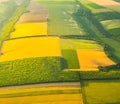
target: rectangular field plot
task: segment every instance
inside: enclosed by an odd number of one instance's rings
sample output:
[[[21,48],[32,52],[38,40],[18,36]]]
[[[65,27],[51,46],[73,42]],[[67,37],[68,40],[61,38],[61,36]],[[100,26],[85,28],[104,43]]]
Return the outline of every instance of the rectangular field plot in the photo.
[[[24,104],[22,103],[27,104],[83,104],[81,100],[82,97],[81,94],[57,94],[55,95],[41,95],[37,96],[39,95],[35,96],[31,96],[19,97],[5,98],[1,98],[0,100],[1,104],[15,104],[19,102],[19,104]]]
[[[27,12],[28,10],[29,12],[23,14],[20,18],[17,23],[21,23],[36,22],[47,22],[48,14],[48,10],[45,6],[38,3],[32,0],[30,2],[30,3],[27,8]]]
[[[120,84],[120,80],[112,80],[106,81],[108,80],[104,81],[106,80],[98,80],[100,81],[96,80],[98,81],[85,81],[83,82],[84,92],[85,96],[84,97],[87,103],[88,104],[120,104],[120,86],[119,88]]]
[[[11,38],[15,38],[24,37],[30,36],[43,35],[47,35],[47,22],[37,22],[35,23],[30,23],[16,24],[15,29],[15,31],[11,33]]]
[[[62,55],[65,60],[66,60],[67,64],[67,68],[72,69],[78,69],[79,67],[78,56],[77,58],[76,50],[72,50],[68,49],[70,50],[62,50]]]
[[[115,64],[113,61],[108,58],[104,52],[105,51],[99,50],[95,50],[81,49],[77,49],[77,53],[79,61],[80,67],[80,71],[94,71],[98,70],[98,66],[107,66]]]
[[[109,20],[101,21],[101,22],[105,29],[106,28],[107,30],[115,28],[120,28],[120,19],[111,19],[113,20]]]
[[[43,0],[45,1],[41,0],[35,0],[38,1],[42,6],[42,4],[47,7],[49,12],[48,21],[48,35],[80,35],[80,34],[82,35],[83,34],[82,31],[74,19],[73,20],[72,13],[76,12],[77,8],[77,4],[78,6],[77,2],[76,2],[73,0],[66,1],[62,0],[63,1],[59,0]]]
[[[60,39],[61,47],[63,49],[96,49],[101,50],[104,48],[98,44],[94,41],[90,40],[76,39]]]
[[[120,3],[117,2],[112,0],[104,0],[106,1],[100,0],[89,0],[92,2],[105,7],[112,10],[119,12],[120,11],[120,7],[119,9],[120,6]]]
[[[55,56],[61,56],[60,46],[59,39],[60,38],[55,37],[36,37],[32,38],[26,38],[16,39],[5,41],[3,46],[2,51],[3,55],[0,56],[0,61],[7,61],[11,60],[20,59],[34,57],[40,57]]]
[[[19,104],[50,104],[83,104],[82,96],[81,91],[81,87],[79,82],[68,82],[70,83],[65,82],[63,83],[49,83],[41,84],[31,85],[17,86],[2,88],[0,88],[0,100],[1,104],[15,104],[19,102]]]

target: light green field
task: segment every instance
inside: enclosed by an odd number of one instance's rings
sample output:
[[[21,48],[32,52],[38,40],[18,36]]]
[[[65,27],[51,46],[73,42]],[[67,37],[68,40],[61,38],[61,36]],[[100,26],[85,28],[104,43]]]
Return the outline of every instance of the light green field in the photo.
[[[89,9],[94,13],[107,12],[112,10],[110,10],[104,7],[94,3],[89,0],[79,0],[83,5]]]
[[[113,6],[109,5],[111,6],[106,6],[106,8],[107,8],[120,13],[120,5],[111,5]]]
[[[104,28],[108,30],[111,29],[116,28],[120,28],[120,19],[112,19],[114,20],[109,20],[101,21],[101,23],[104,27]]]
[[[72,13],[74,13],[77,9],[79,5],[73,0],[66,1],[62,0],[50,0],[52,1],[47,0],[43,1],[44,0],[36,0],[40,3],[44,5],[48,8],[49,13],[48,22],[48,35],[81,35],[79,34],[83,35],[85,33],[81,32],[84,30],[80,29],[80,28],[77,24],[72,17]]]
[[[61,39],[61,48],[64,49],[96,49],[101,50],[104,48],[95,42],[96,41],[89,40],[75,39]]]
[[[104,81],[105,80],[98,81],[99,80],[95,81],[83,81],[83,85],[84,93],[85,97],[84,95],[84,99],[86,103],[87,104],[120,104],[120,80]]]

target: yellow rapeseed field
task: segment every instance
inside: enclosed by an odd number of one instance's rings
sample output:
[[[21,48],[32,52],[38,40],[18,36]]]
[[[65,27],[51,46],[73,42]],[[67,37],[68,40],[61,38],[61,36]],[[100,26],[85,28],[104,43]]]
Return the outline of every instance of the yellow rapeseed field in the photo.
[[[115,64],[115,62],[114,62],[106,56],[105,52],[101,50],[97,50],[83,49],[77,49],[77,53],[80,66],[80,71],[94,71],[98,70],[98,66],[106,66]]]
[[[32,85],[18,86],[14,86],[2,88],[0,88],[0,104],[83,104],[82,95],[81,93],[74,94],[74,93],[69,94],[65,93],[61,94],[59,93],[61,91],[70,91],[72,92],[74,90],[79,91],[81,88],[79,84],[79,83],[54,83],[50,84],[50,83],[48,84],[42,84]],[[56,90],[56,94],[55,94],[51,92]],[[21,95],[19,97],[19,93],[20,94],[25,94],[21,96]],[[48,92],[47,95],[43,92]],[[8,96],[11,95],[13,96]],[[73,84],[73,86],[71,85]],[[52,91],[50,92],[48,91]],[[58,91],[59,91],[58,93],[57,90]],[[34,92],[34,96],[33,94]],[[42,92],[39,92],[40,91]],[[5,98],[2,98],[3,97]]]
[[[82,99],[82,95],[80,94],[57,94],[55,95],[46,95],[32,96],[17,97],[5,98],[0,98],[0,104],[83,104]]]
[[[15,31],[11,33],[11,38],[16,38],[30,36],[43,35],[47,35],[47,22],[35,22],[31,23],[28,23],[16,24],[15,29]]]
[[[28,58],[33,57],[40,57],[55,56],[61,56],[60,45],[60,41],[58,37],[32,37],[28,38],[24,38],[16,39],[5,41],[3,45],[2,50],[3,55],[0,56],[0,62],[5,61],[13,60],[18,59]]]

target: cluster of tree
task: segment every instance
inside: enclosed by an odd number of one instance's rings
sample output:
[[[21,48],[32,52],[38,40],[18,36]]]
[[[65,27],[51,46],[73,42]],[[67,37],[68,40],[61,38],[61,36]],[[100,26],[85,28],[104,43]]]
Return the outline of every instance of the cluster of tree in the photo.
[[[64,72],[62,69],[61,62],[61,58],[59,57],[45,57],[43,58],[30,58],[26,59],[18,60],[13,61],[5,62],[0,63],[0,86],[17,85],[30,84],[37,83],[52,82],[56,82],[73,81],[79,81],[79,77],[78,73],[74,72]]]

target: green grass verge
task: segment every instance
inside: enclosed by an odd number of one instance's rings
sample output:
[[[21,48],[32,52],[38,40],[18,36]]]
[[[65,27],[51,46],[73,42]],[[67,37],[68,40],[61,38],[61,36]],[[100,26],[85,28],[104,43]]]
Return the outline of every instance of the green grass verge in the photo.
[[[84,81],[86,80],[82,81],[82,86],[84,90],[84,99],[86,103],[84,104],[119,104],[120,102],[119,98],[120,100],[119,92],[120,94],[120,86],[119,88],[120,84],[120,80],[101,80],[97,81],[99,80],[94,81],[96,80],[92,81],[93,80],[89,81]]]
[[[67,50],[62,50],[62,55],[64,59],[65,59],[67,63],[67,67],[65,68],[72,69],[79,69],[80,68],[79,65],[78,58],[76,52],[76,50],[72,50],[71,49]]]

